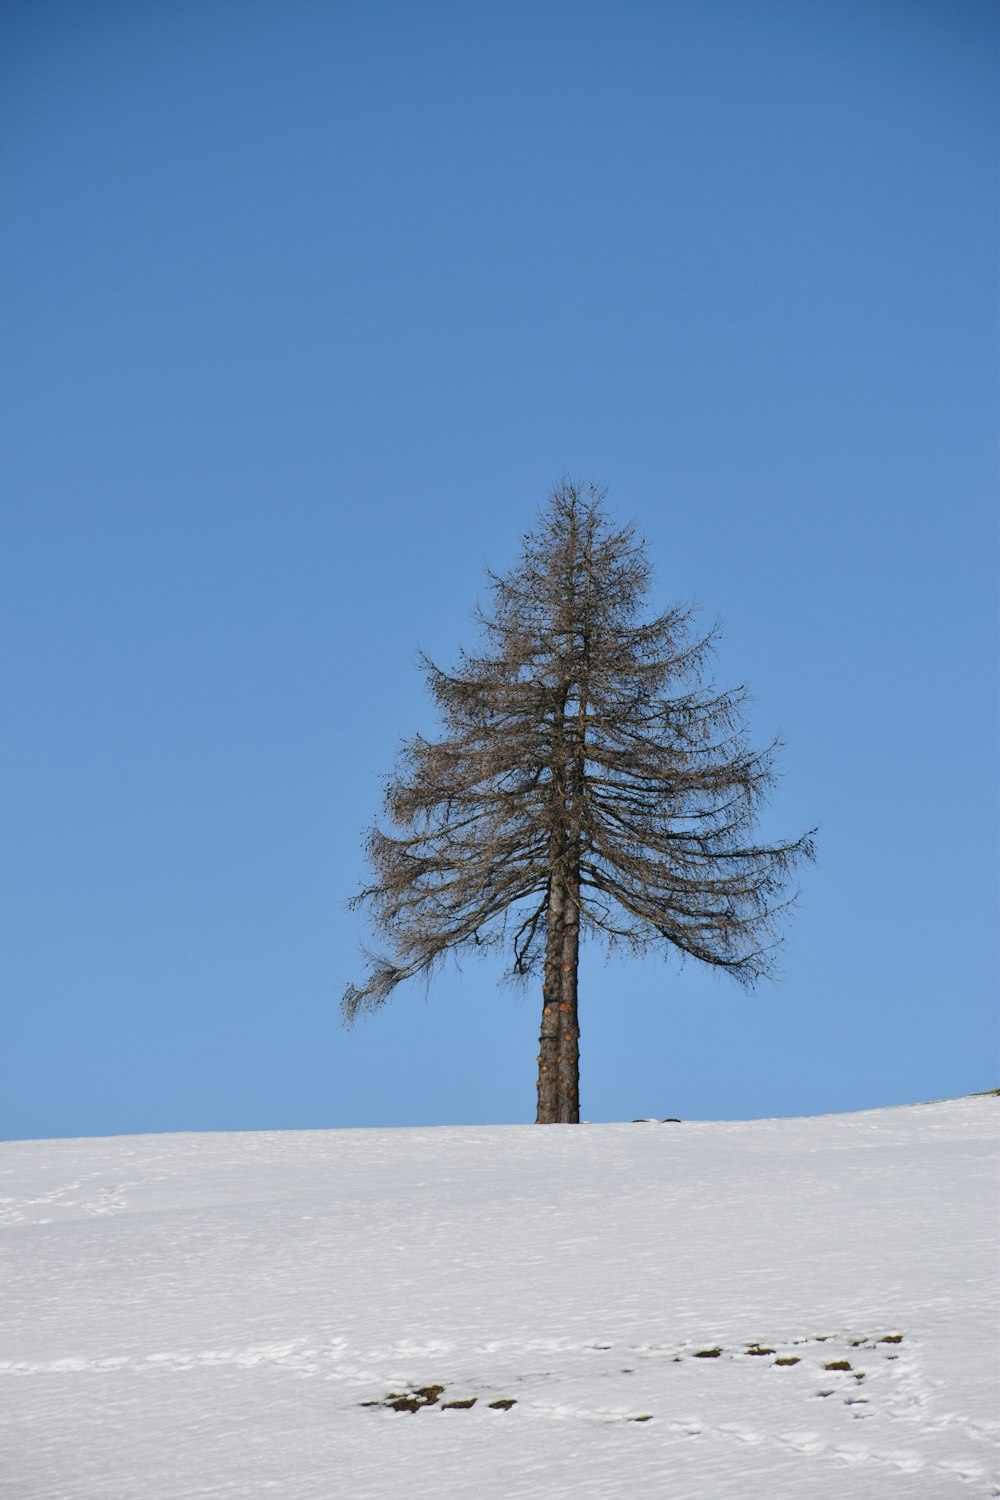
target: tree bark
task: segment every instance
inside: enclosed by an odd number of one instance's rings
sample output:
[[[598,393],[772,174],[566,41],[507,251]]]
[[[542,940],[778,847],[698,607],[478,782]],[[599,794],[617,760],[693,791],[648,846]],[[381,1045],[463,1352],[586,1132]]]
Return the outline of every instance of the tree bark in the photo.
[[[579,1053],[578,974],[580,925],[579,916],[579,881],[573,881],[567,894],[568,900],[563,929],[563,942],[561,972],[561,998],[559,1004],[560,1062],[560,1123],[579,1123]]]
[[[543,1005],[540,1037],[537,1123],[579,1123],[579,1038],[577,981],[579,950],[579,921],[578,898],[572,879],[568,880],[560,873],[550,885],[546,958],[543,985]]]
[[[546,953],[543,980],[543,1001],[538,1060],[538,1101],[536,1124],[559,1123],[561,1116],[561,1084],[559,1010],[561,995],[561,970],[564,930],[564,893],[561,880],[552,875],[550,882],[547,915]]]

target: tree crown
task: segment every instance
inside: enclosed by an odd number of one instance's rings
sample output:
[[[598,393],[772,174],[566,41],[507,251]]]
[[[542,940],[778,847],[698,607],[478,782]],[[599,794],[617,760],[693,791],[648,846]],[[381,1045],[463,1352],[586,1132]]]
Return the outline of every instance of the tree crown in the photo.
[[[346,1018],[381,1004],[401,980],[431,970],[449,951],[499,946],[509,950],[511,976],[534,974],[544,959],[546,922],[555,884],[576,913],[581,931],[642,952],[656,946],[700,959],[749,984],[769,972],[792,869],[813,852],[812,833],[789,842],[754,842],[757,810],[773,782],[776,740],[760,751],[750,746],[743,717],[746,690],[717,691],[707,672],[716,632],[697,633],[692,608],[678,605],[648,619],[643,612],[651,576],[645,549],[632,526],[612,523],[602,488],[557,485],[511,572],[490,577],[492,608],[477,612],[482,646],[446,672],[424,656],[421,663],[443,727],[440,739],[417,735],[405,743],[385,791],[385,824],[370,829],[366,846],[374,877],[351,903],[366,905],[390,953],[368,955],[369,977],[343,996]]]

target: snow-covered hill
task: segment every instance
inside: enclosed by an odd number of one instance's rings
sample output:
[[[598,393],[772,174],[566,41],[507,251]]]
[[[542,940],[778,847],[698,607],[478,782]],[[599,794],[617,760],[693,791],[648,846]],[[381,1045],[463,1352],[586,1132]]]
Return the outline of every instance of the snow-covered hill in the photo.
[[[293,1500],[515,1500],[519,1497],[799,1500],[1000,1496],[994,1464],[999,1429],[996,1137],[1000,1100],[988,1097],[852,1115],[781,1121],[157,1136],[0,1144],[0,1231],[3,1313],[0,1337],[0,1494],[7,1500],[183,1500],[184,1496]]]

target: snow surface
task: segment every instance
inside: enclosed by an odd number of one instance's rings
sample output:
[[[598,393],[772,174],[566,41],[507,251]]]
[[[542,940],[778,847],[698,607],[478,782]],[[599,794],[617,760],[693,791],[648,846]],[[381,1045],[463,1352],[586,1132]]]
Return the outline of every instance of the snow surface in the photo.
[[[13,1500],[181,1500],[187,1496],[334,1500],[661,1497],[665,1500],[997,1497],[998,1353],[996,1097],[850,1115],[758,1122],[380,1130],[131,1137],[0,1144],[2,1333],[0,1337],[0,1496]],[[441,1385],[439,1399],[413,1412],[385,1407],[387,1397]]]

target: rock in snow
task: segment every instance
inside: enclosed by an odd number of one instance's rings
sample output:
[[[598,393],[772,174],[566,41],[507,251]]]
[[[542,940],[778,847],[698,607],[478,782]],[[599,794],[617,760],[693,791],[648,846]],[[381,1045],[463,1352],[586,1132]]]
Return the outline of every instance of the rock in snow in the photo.
[[[974,1098],[926,1106],[796,1120],[685,1124],[682,1131],[636,1131],[628,1125],[462,1128],[151,1136],[0,1144],[0,1495],[6,1500],[340,1500],[571,1500],[717,1500],[858,1500],[995,1496],[1000,1403],[997,1357],[997,1099]]]

